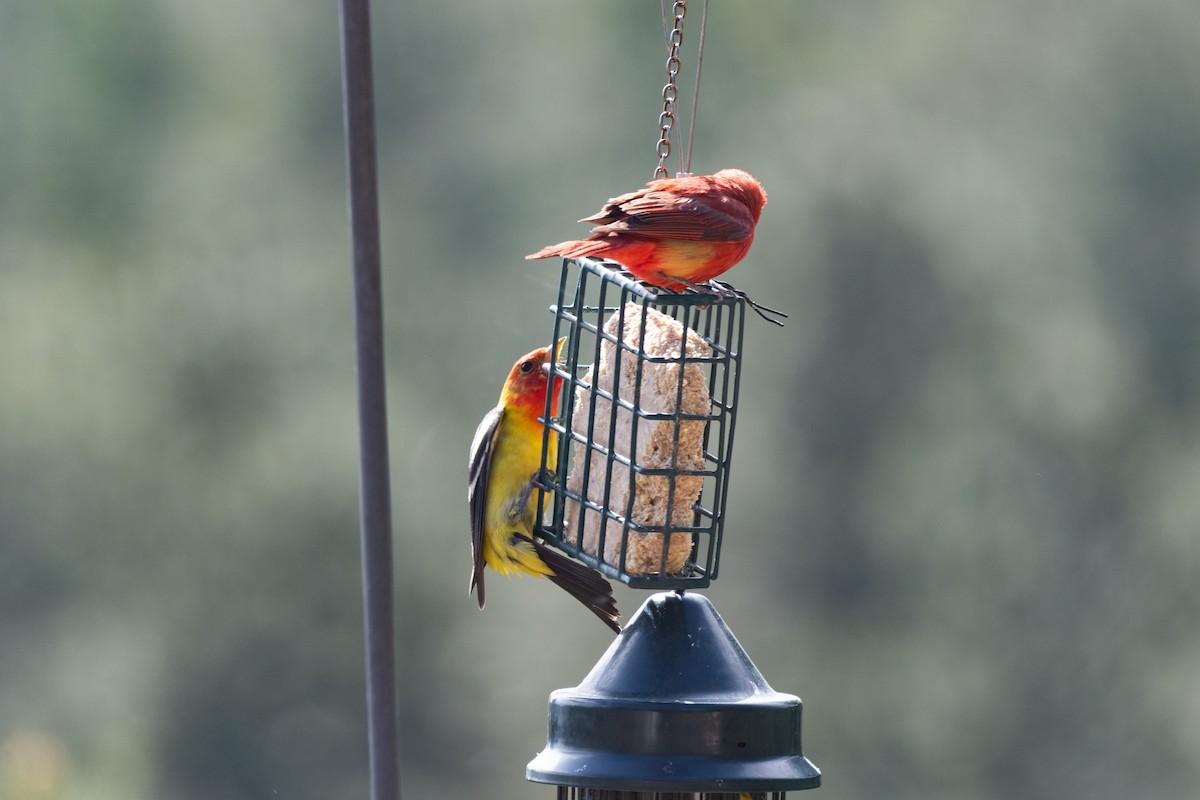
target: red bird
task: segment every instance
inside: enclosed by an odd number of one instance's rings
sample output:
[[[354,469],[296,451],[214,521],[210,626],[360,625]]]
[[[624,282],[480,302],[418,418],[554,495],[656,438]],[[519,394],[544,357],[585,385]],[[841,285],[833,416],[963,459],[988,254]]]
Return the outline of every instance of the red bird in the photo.
[[[526,256],[529,261],[555,256],[567,258],[607,258],[616,261],[641,280],[673,292],[695,287],[725,272],[740,261],[751,247],[757,222],[768,197],[759,182],[745,171],[725,168],[713,175],[660,179],[649,182],[646,188],[610,199],[598,213],[579,221],[595,224],[588,239],[562,242]]]

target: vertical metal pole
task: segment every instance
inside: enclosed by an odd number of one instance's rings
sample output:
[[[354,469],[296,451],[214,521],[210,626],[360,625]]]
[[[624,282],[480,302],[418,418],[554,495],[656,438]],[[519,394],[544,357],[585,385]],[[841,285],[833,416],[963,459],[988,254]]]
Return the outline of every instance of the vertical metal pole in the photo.
[[[353,259],[357,388],[360,437],[360,499],[369,747],[372,800],[399,800],[399,785],[392,564],[392,542],[383,343],[378,202],[369,0],[341,0],[344,111],[347,146],[349,205]]]

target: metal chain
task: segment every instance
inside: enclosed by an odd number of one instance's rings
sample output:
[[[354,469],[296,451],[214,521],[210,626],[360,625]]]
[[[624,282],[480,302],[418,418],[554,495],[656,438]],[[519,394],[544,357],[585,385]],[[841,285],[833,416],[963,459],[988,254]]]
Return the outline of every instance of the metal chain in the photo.
[[[679,51],[683,40],[683,20],[686,14],[687,0],[675,0],[672,11],[673,19],[673,27],[668,42],[670,46],[669,56],[666,64],[668,80],[662,91],[663,109],[659,116],[658,122],[660,134],[656,149],[659,162],[654,174],[655,179],[666,178],[670,175],[665,165],[671,153],[671,134],[675,119],[675,107],[678,94],[676,79],[680,69]]]

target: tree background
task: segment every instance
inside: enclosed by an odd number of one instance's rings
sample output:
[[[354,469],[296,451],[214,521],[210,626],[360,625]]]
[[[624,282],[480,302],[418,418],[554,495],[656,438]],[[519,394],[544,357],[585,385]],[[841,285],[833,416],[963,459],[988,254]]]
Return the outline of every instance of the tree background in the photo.
[[[721,578],[707,592],[773,687],[806,699],[806,753],[824,770],[823,798],[1183,798],[1200,792],[1200,42],[1200,7],[1190,0],[808,2],[712,3],[693,172],[740,165],[762,179],[770,196],[753,253],[733,276],[738,287],[792,313],[782,331],[748,320],[741,414]],[[336,6],[330,3],[57,0],[0,4],[0,604],[0,798],[363,798],[367,792],[350,288]],[[406,796],[551,797],[523,780],[524,765],[544,743],[548,692],[577,683],[608,644],[609,632],[543,581],[499,581],[483,614],[469,598],[464,463],[471,434],[515,356],[548,339],[557,268],[521,256],[585,230],[572,221],[650,178],[665,56],[657,3],[376,3],[375,31],[398,599],[403,779]],[[646,595],[620,586],[617,597],[628,616]],[[692,85],[687,50],[682,77],[685,112]]]

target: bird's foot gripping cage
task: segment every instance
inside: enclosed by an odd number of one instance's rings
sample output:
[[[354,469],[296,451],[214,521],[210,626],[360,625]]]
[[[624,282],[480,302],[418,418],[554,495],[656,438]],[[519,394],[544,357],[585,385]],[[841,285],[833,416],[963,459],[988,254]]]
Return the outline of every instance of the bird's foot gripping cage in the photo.
[[[636,588],[702,588],[717,576],[737,404],[746,299],[727,292],[675,294],[640,283],[614,263],[577,259],[564,261],[554,315],[553,342],[566,338],[553,373],[562,380],[560,414],[552,418],[552,399],[547,400],[541,486],[547,498],[538,521],[539,535],[604,573]]]

